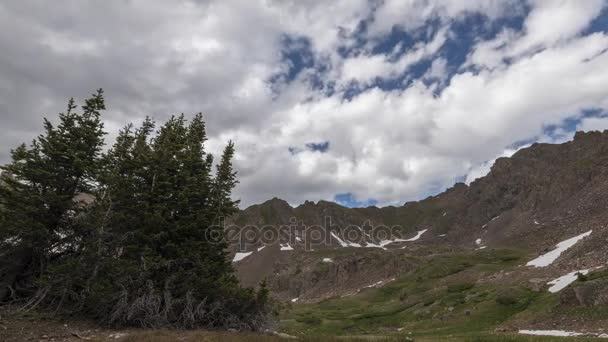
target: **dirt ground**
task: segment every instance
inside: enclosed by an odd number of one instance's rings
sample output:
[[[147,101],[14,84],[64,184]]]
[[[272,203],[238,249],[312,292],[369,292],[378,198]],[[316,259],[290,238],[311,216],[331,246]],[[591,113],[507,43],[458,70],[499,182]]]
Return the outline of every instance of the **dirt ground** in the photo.
[[[32,341],[41,342],[88,341],[97,342],[106,341],[129,342],[167,342],[171,341],[198,342],[211,342],[230,341],[239,342],[243,341],[266,342],[285,341],[284,337],[261,334],[205,331],[200,330],[186,331],[156,330],[128,329],[108,329],[98,326],[94,322],[71,319],[69,321],[46,317],[37,313],[22,314],[18,316],[0,313],[0,342],[15,342]]]

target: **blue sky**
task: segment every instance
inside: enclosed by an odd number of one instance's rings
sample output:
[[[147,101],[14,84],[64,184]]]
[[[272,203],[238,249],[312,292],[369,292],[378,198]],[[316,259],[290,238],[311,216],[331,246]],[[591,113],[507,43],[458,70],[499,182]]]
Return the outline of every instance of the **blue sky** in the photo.
[[[0,144],[8,147],[32,139],[40,130],[41,118],[62,111],[68,97],[82,98],[100,86],[106,89],[108,107],[104,117],[110,141],[120,127],[129,122],[139,123],[147,114],[161,121],[173,114],[204,112],[211,135],[207,150],[217,154],[230,138],[236,142],[240,183],[234,194],[246,206],[277,196],[295,205],[308,200],[332,200],[347,206],[393,205],[435,194],[460,181],[469,182],[487,173],[495,158],[508,155],[534,142],[560,143],[571,139],[575,130],[602,130],[608,127],[608,11],[605,0],[476,0],[458,1],[454,0],[218,1],[180,1],[80,2],[60,1],[54,6],[10,0],[0,5],[0,126],[4,128]],[[8,160],[7,148],[0,152],[0,162]]]

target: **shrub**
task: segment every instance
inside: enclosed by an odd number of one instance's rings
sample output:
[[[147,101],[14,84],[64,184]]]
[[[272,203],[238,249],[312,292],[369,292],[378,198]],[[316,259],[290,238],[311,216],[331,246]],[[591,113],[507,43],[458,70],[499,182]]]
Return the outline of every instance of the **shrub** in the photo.
[[[519,299],[516,293],[512,291],[504,291],[501,293],[497,295],[496,300],[497,303],[502,305],[509,306],[513,305],[517,303]]]
[[[460,283],[448,285],[447,291],[451,293],[462,292],[470,289],[474,287],[475,284],[470,282],[462,282],[464,283]]]

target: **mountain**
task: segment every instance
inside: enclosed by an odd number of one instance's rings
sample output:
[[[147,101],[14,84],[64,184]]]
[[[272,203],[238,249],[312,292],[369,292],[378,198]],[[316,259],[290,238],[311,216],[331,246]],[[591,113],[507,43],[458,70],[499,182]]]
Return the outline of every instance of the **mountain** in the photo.
[[[306,226],[308,230],[300,230],[281,241],[270,238],[265,241],[252,239],[249,244],[242,244],[234,263],[242,283],[254,286],[265,278],[276,297],[287,302],[316,305],[348,296],[355,298],[368,289],[382,290],[416,277],[423,277],[422,284],[432,278],[436,286],[454,286],[452,277],[459,278],[458,283],[473,283],[472,288],[487,287],[494,289],[495,295],[506,287],[537,293],[548,293],[566,303],[583,306],[590,304],[608,305],[608,276],[587,284],[580,284],[551,292],[551,281],[563,276],[558,287],[576,280],[576,272],[581,270],[591,274],[601,274],[608,261],[608,196],[608,132],[577,132],[572,141],[561,144],[536,144],[520,150],[511,157],[497,159],[488,175],[467,185],[460,183],[438,195],[397,207],[347,208],[328,201],[307,202],[295,208],[278,198],[244,209],[229,220],[229,224],[261,233],[261,227]],[[310,231],[322,232],[324,243],[306,247]],[[420,275],[435,267],[439,267],[440,276],[427,279]],[[463,261],[461,265],[450,265],[450,259]],[[534,325],[544,325],[542,319]]]

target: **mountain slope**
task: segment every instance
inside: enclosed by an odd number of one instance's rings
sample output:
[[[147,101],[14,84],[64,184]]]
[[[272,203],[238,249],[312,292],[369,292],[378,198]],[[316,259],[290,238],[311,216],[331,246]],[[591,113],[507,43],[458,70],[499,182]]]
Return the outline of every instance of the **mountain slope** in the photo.
[[[280,299],[309,305],[331,299],[342,304],[340,297],[359,298],[362,292],[395,288],[408,293],[412,279],[419,279],[421,283],[445,288],[463,283],[472,283],[471,289],[485,289],[494,300],[504,291],[520,291],[530,302],[500,319],[530,323],[536,316],[526,316],[525,309],[536,301],[559,301],[562,308],[608,305],[608,279],[601,275],[608,260],[608,196],[608,132],[577,133],[572,141],[562,144],[535,144],[519,151],[509,158],[498,158],[487,176],[480,178],[469,185],[459,184],[438,195],[397,207],[346,208],[331,202],[307,202],[294,208],[277,198],[241,211],[230,222],[242,227],[249,225],[264,226],[321,226],[313,229],[325,233],[323,243],[305,246],[310,239],[305,230],[298,231],[277,242],[271,239],[242,246],[244,251],[252,253],[234,264],[241,279],[246,285],[254,285],[266,278],[275,296]],[[437,296],[455,296],[445,289],[439,294],[421,289],[412,296],[420,301],[442,302]],[[576,279],[576,271],[585,271],[597,278],[589,283],[567,284]],[[439,276],[425,276],[425,268],[443,267],[449,271]],[[379,226],[395,227],[389,235],[376,234]],[[441,264],[450,258],[465,259],[462,265]],[[533,324],[541,326],[558,318],[544,318]],[[561,289],[550,294],[551,280]],[[570,316],[563,314],[558,319],[568,322]],[[463,304],[463,310],[476,310],[468,304]],[[404,308],[404,320],[413,313]],[[395,293],[387,302],[391,303],[400,296]],[[390,305],[404,306],[403,301],[398,301]],[[464,296],[474,295],[466,288]],[[495,302],[487,308],[495,310]],[[541,255],[540,261],[530,262]]]

